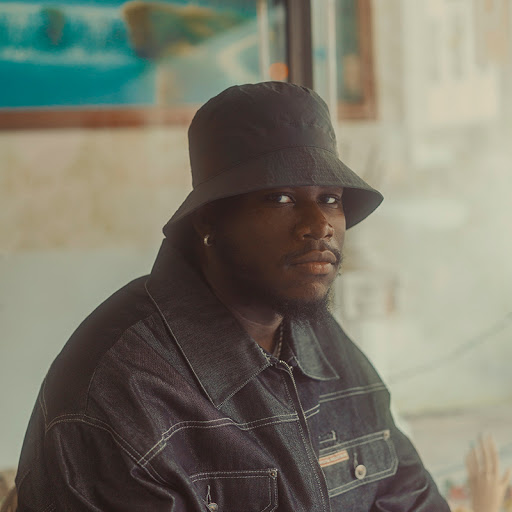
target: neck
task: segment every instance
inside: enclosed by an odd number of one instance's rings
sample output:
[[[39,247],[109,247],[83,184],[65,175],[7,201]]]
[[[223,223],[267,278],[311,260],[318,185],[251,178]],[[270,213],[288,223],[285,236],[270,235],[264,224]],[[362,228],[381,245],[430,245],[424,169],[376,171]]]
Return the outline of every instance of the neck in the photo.
[[[275,346],[276,333],[284,317],[267,306],[256,302],[248,297],[240,295],[235,289],[213,278],[211,274],[204,273],[205,276],[212,290],[222,303],[228,308],[250,336],[263,348],[268,352],[272,352]]]
[[[242,312],[235,308],[227,305],[233,314],[239,321],[251,337],[263,348],[268,352],[273,352],[276,342],[276,335],[283,318],[277,314],[271,317],[273,318],[262,319],[261,317],[255,318],[251,311],[246,311]],[[253,318],[248,318],[249,315]]]

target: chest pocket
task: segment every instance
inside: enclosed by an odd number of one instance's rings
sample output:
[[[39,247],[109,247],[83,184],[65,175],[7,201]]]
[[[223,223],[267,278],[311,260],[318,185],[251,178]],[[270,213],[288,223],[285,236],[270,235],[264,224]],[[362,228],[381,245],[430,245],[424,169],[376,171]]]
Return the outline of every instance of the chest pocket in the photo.
[[[277,470],[271,468],[262,470],[230,471],[222,471],[202,473],[191,476],[191,479],[202,498],[205,504],[205,511],[216,512],[270,512],[276,510],[278,505],[277,494]]]
[[[334,497],[357,487],[374,482],[395,474],[398,466],[398,460],[389,430],[384,430],[345,442],[333,444],[319,449],[319,462],[325,475],[330,498]]]

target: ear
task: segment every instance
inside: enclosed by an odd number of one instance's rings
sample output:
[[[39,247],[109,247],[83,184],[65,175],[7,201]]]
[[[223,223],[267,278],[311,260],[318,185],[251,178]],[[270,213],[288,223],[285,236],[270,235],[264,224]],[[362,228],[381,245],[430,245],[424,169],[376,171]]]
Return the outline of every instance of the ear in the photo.
[[[198,209],[193,213],[192,220],[193,225],[194,229],[202,240],[206,235],[213,235],[215,231],[215,228],[217,216],[217,210],[212,203],[207,203],[209,204],[204,205]]]

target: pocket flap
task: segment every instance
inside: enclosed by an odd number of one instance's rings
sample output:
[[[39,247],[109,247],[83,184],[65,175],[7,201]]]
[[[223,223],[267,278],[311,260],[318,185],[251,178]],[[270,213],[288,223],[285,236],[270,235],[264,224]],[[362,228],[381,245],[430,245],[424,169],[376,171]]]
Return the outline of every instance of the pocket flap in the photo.
[[[394,446],[391,439],[389,429],[364,436],[345,442],[332,445],[319,451],[319,462],[326,479],[330,498],[358,487],[393,475],[397,472],[398,460]]]
[[[205,509],[214,512],[270,512],[277,509],[277,469],[270,468],[261,470],[225,471],[202,473],[191,476],[192,481],[205,502]]]

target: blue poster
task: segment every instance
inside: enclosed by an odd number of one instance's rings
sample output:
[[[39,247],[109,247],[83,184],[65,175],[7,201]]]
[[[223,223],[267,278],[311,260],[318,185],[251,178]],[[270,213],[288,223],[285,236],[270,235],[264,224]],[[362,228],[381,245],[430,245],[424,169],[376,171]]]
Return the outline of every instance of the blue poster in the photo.
[[[157,104],[199,104],[231,84],[258,81],[260,74],[258,56],[258,27],[254,0],[217,0],[189,2],[185,0],[154,1],[82,0],[27,2],[29,1],[0,2],[0,108],[77,107],[104,106],[149,106]]]

